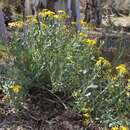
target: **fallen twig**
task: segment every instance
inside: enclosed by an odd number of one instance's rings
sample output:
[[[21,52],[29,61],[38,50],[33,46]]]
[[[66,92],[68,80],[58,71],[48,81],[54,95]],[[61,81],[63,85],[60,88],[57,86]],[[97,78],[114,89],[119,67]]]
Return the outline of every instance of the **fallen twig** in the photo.
[[[68,110],[67,106],[65,104],[61,99],[60,97],[59,97],[50,90],[46,88],[44,89],[46,90],[56,98],[57,98],[60,103],[61,103],[65,110]]]

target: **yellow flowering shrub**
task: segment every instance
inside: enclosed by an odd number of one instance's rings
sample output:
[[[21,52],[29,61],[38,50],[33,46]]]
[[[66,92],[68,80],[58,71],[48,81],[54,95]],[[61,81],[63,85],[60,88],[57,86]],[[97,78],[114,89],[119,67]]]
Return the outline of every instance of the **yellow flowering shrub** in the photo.
[[[92,121],[98,122],[103,126],[109,126],[109,124],[115,124],[119,121],[123,124],[121,121],[124,120],[125,116],[130,113],[125,87],[127,86],[124,79],[125,78],[119,75],[126,75],[128,72],[125,65],[122,64],[115,68],[108,60],[104,58],[97,44],[98,40],[89,38],[85,33],[85,31],[81,32],[78,32],[70,26],[75,23],[72,22],[68,27],[64,24],[67,17],[65,11],[59,11],[56,13],[48,10],[44,10],[39,13],[40,18],[40,27],[35,24],[29,27],[26,35],[26,39],[22,38],[17,35],[12,44],[10,51],[15,57],[13,66],[11,78],[14,79],[23,86],[23,88],[28,89],[35,85],[38,87],[47,86],[52,86],[50,91],[55,92],[67,92],[74,100],[71,106],[72,106],[82,113],[82,118],[85,127]],[[9,85],[9,89],[12,95],[12,99],[15,101],[22,97],[20,94],[23,89],[20,85],[11,83],[11,85]],[[35,23],[37,23],[37,19],[31,17],[27,17],[28,21]],[[81,21],[81,26],[88,26],[88,23]],[[113,126],[112,130],[118,130],[119,128]],[[92,107],[91,108],[85,105],[85,103]],[[113,71],[115,69],[117,73]],[[16,98],[16,95],[20,97]],[[6,84],[5,89],[6,91]]]

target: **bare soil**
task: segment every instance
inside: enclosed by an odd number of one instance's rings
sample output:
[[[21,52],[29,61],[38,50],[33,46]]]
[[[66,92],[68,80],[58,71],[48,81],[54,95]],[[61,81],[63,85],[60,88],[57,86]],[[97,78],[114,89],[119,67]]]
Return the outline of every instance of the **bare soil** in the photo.
[[[27,98],[24,104],[22,109],[18,112],[13,108],[10,107],[6,105],[2,102],[2,98],[0,101],[0,130],[82,130],[84,129],[82,123],[82,116],[78,113],[69,108],[65,109],[63,105],[57,101],[57,99],[52,95],[46,91],[37,90],[39,91],[34,90]]]
[[[75,111],[71,108],[67,106],[65,107],[62,103],[58,101],[59,99],[54,95],[48,91],[46,90],[41,89],[33,88],[29,93],[28,97],[26,99],[25,103],[24,103],[22,108],[17,113],[15,109],[15,108],[10,107],[3,102],[1,97],[0,104],[0,130],[99,130],[99,128],[93,123],[89,124],[87,127],[83,126],[83,123],[81,114]]]

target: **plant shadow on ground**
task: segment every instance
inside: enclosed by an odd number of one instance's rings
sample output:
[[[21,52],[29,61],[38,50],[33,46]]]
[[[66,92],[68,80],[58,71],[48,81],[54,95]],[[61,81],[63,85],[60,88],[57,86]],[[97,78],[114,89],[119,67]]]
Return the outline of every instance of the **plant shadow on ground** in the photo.
[[[28,93],[30,93],[27,98],[23,108],[17,113],[14,108],[11,108],[7,106],[1,101],[0,105],[1,109],[0,114],[0,126],[1,130],[8,130],[6,129],[13,130],[85,130],[85,128],[83,126],[82,118],[81,114],[78,113],[70,108],[65,109],[63,105],[64,104],[59,103],[58,99],[48,91],[46,90],[34,88]],[[91,123],[90,128],[86,128],[89,130],[98,130],[98,129],[93,123],[92,125]],[[63,100],[64,100],[67,98],[65,97]],[[62,96],[64,95],[62,94],[61,94]]]

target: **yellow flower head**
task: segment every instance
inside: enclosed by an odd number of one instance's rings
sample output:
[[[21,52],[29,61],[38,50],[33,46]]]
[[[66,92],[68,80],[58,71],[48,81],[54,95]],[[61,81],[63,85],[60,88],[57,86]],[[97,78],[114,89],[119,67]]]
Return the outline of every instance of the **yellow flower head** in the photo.
[[[111,65],[109,61],[102,57],[99,57],[99,59],[96,63],[96,66],[100,66],[107,65],[109,67],[111,67]]]
[[[80,24],[82,27],[86,27],[87,26],[87,22],[86,22],[82,20],[80,20]]]
[[[86,38],[87,36],[87,34],[82,32],[80,32],[79,35],[81,38]]]
[[[118,126],[115,126],[110,129],[112,130],[119,130]]]
[[[124,126],[120,126],[120,130],[129,130],[128,127]]]
[[[116,67],[116,69],[119,75],[124,75],[128,74],[128,71],[125,64],[120,64],[120,65]]]
[[[9,88],[15,93],[19,93],[21,91],[22,87],[20,85],[16,84],[13,85]]]
[[[96,40],[92,39],[87,39],[82,42],[84,43],[91,46],[96,45]]]
[[[83,114],[83,119],[90,119],[91,117],[92,116],[88,113],[84,113],[86,114]]]

